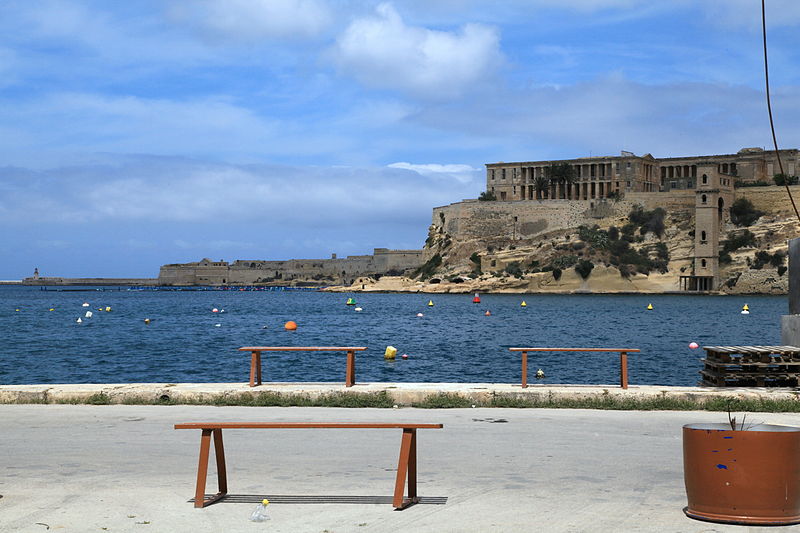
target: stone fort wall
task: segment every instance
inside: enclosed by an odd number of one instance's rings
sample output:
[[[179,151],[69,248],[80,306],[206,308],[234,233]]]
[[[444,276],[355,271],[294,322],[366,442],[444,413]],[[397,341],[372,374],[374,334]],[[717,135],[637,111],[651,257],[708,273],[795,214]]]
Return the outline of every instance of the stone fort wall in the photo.
[[[627,193],[623,200],[615,202],[609,199],[581,200],[526,200],[506,202],[469,200],[434,208],[432,219],[434,230],[442,229],[453,238],[457,240],[531,239],[549,232],[574,228],[584,224],[595,224],[607,218],[625,217],[637,205],[649,210],[660,206],[670,212],[681,210],[694,213],[695,194],[694,190],[679,190],[670,192]]]
[[[192,263],[162,265],[157,282],[162,285],[249,285],[262,283],[289,284],[298,281],[316,281],[322,284],[350,284],[358,276],[375,274],[400,273],[419,267],[425,260],[423,250],[391,250],[377,247],[372,255],[348,256],[344,258],[316,259],[297,259],[278,261],[250,260],[238,260],[232,263],[222,261],[216,262],[206,259]]]

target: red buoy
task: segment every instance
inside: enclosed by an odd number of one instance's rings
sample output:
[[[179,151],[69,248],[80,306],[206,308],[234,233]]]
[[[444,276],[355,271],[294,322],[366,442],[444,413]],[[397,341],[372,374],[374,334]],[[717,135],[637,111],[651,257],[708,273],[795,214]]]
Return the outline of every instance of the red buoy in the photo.
[[[479,295],[476,293],[472,301],[472,303],[478,304],[481,301]]]

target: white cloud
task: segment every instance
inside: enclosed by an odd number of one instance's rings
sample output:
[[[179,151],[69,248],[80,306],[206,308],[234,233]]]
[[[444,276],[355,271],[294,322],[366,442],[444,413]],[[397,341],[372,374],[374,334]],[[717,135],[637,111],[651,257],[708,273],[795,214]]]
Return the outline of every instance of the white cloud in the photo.
[[[177,22],[185,23],[211,37],[237,41],[255,41],[263,39],[300,39],[318,36],[331,22],[331,14],[326,4],[319,0],[196,0],[192,2],[178,1],[172,3],[169,10],[170,17]]]
[[[406,25],[394,7],[386,2],[377,6],[375,16],[360,18],[352,22],[338,39],[331,52],[334,60],[340,70],[353,76],[368,86],[400,90],[433,99],[445,99],[459,95],[488,75],[502,60],[499,45],[499,35],[495,28],[477,24],[467,24],[457,32],[440,31]]]
[[[482,172],[482,169],[463,164],[414,164],[406,162],[398,162],[387,165],[390,168],[395,168],[409,170],[424,176],[436,179],[454,180],[466,184],[471,182],[475,182]]]

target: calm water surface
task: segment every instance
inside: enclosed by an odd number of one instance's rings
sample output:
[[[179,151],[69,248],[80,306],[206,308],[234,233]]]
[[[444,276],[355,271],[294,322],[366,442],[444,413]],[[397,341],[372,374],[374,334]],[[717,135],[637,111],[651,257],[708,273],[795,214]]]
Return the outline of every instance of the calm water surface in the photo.
[[[202,382],[240,382],[249,379],[249,354],[236,351],[246,345],[307,346],[321,345],[366,346],[370,349],[357,356],[357,380],[375,382],[519,382],[520,376],[519,355],[506,350],[510,346],[627,347],[643,350],[628,357],[631,384],[696,385],[704,351],[688,349],[690,341],[703,345],[780,344],[780,316],[788,312],[787,296],[481,295],[482,304],[471,304],[472,295],[382,294],[335,294],[311,292],[200,291],[196,292],[126,291],[60,292],[29,287],[0,287],[0,384],[53,383]],[[531,356],[530,371],[542,368],[546,373],[545,383],[618,384],[617,355],[600,353],[544,354]],[[266,381],[344,381],[343,353],[286,352],[264,355]],[[388,344],[410,358],[387,363],[381,355]],[[296,320],[300,329],[289,333],[282,328],[287,320]],[[354,297],[364,312],[343,305],[349,296]],[[751,315],[739,314],[744,303],[749,304]],[[89,309],[94,316],[75,323]],[[110,305],[112,312],[97,311]],[[225,313],[211,313],[216,306]],[[519,307],[523,298],[529,306]]]

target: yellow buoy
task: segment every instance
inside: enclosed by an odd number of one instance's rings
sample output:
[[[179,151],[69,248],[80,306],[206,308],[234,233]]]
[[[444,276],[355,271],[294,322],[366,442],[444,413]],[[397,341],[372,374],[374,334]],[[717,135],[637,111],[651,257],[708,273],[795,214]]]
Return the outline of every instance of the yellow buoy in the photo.
[[[647,310],[653,310],[653,307],[651,303],[649,303],[647,307]]]
[[[149,318],[145,318],[144,321],[145,324],[148,325],[150,324],[151,320]]]
[[[523,302],[519,305],[522,307],[527,307],[527,303],[525,301],[521,301]]]
[[[396,358],[397,350],[395,347],[391,346],[387,346],[387,347],[384,354],[384,358],[388,360],[393,360]]]
[[[741,309],[744,311],[749,311],[749,308],[747,304],[744,304],[743,308]]]
[[[434,302],[433,304],[432,300],[429,300],[428,304],[426,305],[430,306],[434,306]]]
[[[49,311],[54,311],[54,308],[50,308]]]
[[[106,312],[110,312],[111,311],[111,307],[110,306],[106,306],[105,309]]]

